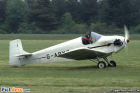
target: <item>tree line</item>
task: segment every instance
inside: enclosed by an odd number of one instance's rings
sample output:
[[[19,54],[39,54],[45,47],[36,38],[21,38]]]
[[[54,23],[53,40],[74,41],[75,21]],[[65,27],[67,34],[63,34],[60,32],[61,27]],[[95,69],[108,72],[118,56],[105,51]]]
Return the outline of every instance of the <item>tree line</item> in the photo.
[[[92,30],[96,32],[106,34],[104,33],[110,34],[119,33],[123,33],[123,27],[125,23],[128,26],[131,31],[132,29],[131,33],[140,33],[140,4],[140,0],[0,0],[0,33],[3,34],[10,34],[14,33],[15,34],[19,33],[32,34],[42,34],[46,33],[53,34],[53,33],[57,34],[77,34],[84,33],[88,32]]]

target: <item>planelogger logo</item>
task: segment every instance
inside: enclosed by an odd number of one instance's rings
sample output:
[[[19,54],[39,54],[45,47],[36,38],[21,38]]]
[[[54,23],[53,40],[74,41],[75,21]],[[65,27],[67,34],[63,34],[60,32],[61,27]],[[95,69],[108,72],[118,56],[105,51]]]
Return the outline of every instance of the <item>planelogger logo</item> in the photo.
[[[1,87],[1,92],[19,92],[17,93],[22,92],[30,92],[30,89],[17,88],[13,87],[12,88],[8,87]]]

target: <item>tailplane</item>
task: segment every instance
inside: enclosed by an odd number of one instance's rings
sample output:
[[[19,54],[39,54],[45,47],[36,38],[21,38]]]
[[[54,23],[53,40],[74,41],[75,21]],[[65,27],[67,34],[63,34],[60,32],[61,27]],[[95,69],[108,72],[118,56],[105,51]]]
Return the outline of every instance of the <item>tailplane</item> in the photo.
[[[15,39],[17,40],[10,41],[9,55],[9,65],[18,66],[25,65],[24,61],[22,60],[27,56],[31,56],[32,54],[27,52],[23,50],[22,44],[20,39]]]

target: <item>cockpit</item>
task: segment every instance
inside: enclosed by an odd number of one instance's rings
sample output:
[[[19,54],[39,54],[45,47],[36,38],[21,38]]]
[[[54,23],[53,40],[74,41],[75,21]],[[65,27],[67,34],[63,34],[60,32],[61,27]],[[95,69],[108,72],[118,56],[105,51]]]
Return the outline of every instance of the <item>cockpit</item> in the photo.
[[[99,34],[95,32],[91,32],[89,33],[85,33],[87,34],[83,37],[82,38],[82,43],[85,45],[91,44],[95,42],[100,39],[103,35]]]

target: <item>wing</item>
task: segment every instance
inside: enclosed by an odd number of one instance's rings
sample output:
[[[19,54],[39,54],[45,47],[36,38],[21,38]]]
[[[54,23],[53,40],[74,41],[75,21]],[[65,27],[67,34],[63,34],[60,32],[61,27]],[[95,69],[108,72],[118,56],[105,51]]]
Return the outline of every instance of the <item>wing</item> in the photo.
[[[71,59],[78,60],[93,59],[96,58],[98,56],[99,57],[103,57],[107,55],[106,53],[101,52],[89,49],[83,48],[81,49],[76,49],[68,52],[64,54],[57,56],[60,57]]]

